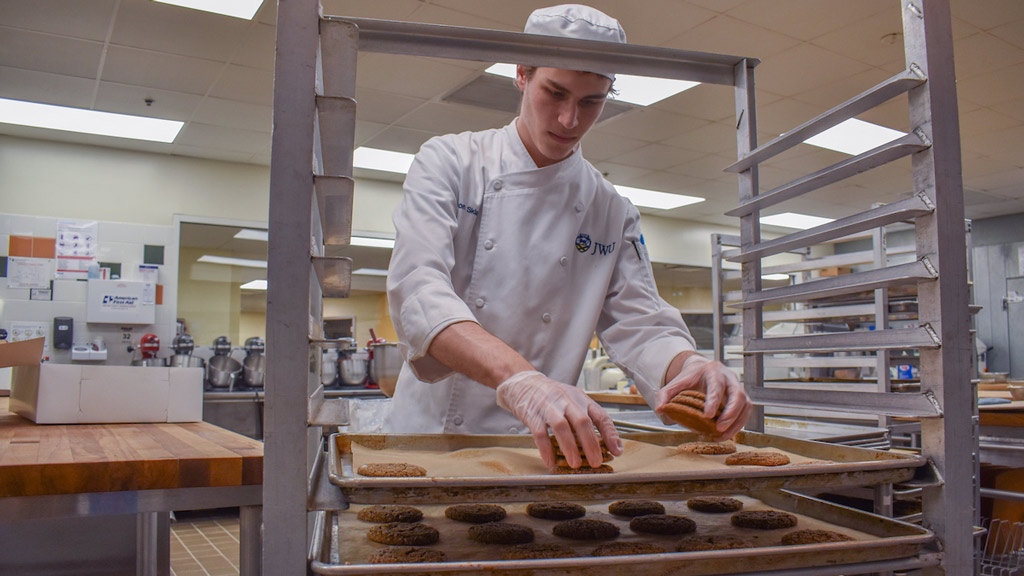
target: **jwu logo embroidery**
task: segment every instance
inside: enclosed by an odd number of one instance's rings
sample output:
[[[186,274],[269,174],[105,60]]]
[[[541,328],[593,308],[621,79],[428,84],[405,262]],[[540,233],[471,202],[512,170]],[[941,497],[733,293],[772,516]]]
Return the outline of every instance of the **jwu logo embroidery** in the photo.
[[[580,234],[576,237],[575,246],[578,252],[583,253],[589,252],[592,255],[598,254],[603,256],[613,253],[615,248],[615,242],[608,244],[593,241],[588,234]]]

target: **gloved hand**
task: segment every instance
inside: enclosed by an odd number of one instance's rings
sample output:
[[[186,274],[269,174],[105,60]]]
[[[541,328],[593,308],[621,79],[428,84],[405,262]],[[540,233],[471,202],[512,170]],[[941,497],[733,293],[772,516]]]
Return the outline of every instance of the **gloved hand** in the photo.
[[[496,389],[498,405],[512,413],[530,429],[545,465],[555,467],[555,455],[547,434],[550,427],[569,465],[574,468],[579,467],[582,463],[574,436],[574,430],[582,445],[590,467],[599,467],[602,463],[601,449],[593,428],[597,427],[609,451],[616,456],[622,455],[622,445],[611,419],[601,407],[578,388],[555,381],[536,371],[524,371],[516,374],[501,383]]]
[[[730,439],[743,427],[753,407],[737,374],[719,362],[710,360],[697,353],[687,358],[676,377],[657,392],[655,412],[661,415],[665,406],[671,399],[684,390],[692,389],[705,392],[705,417],[713,419],[720,405],[724,404],[724,409],[717,421],[718,439]]]

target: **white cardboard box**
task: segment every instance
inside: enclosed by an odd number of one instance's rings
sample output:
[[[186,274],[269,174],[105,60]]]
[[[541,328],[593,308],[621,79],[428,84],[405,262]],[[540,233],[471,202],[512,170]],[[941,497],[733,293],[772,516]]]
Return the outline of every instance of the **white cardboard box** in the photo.
[[[203,390],[203,372],[201,368],[180,368],[39,364],[42,348],[42,338],[0,346],[0,365],[14,365],[11,390],[10,410],[41,424],[157,422],[190,422],[202,420]]]

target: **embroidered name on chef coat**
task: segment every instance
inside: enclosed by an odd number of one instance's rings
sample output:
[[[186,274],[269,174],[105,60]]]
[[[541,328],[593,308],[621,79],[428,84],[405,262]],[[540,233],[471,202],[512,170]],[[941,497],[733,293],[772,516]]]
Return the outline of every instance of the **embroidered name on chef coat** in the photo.
[[[459,210],[463,210],[469,214],[474,215],[480,214],[478,208],[470,206],[460,202],[457,206]]]
[[[608,244],[593,241],[588,234],[581,233],[576,237],[575,246],[578,252],[583,253],[589,252],[591,256],[597,254],[602,256],[612,254],[615,248],[615,242]]]

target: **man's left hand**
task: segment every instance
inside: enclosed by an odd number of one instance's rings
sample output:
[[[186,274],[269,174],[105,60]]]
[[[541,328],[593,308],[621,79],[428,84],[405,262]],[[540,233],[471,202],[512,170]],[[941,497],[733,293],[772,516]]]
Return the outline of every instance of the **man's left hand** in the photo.
[[[713,419],[720,406],[725,406],[717,421],[718,439],[730,439],[743,427],[753,407],[737,374],[719,362],[710,360],[698,354],[693,354],[685,360],[682,367],[674,378],[657,392],[655,412],[661,414],[666,404],[680,392],[691,389],[705,392],[705,417]]]

